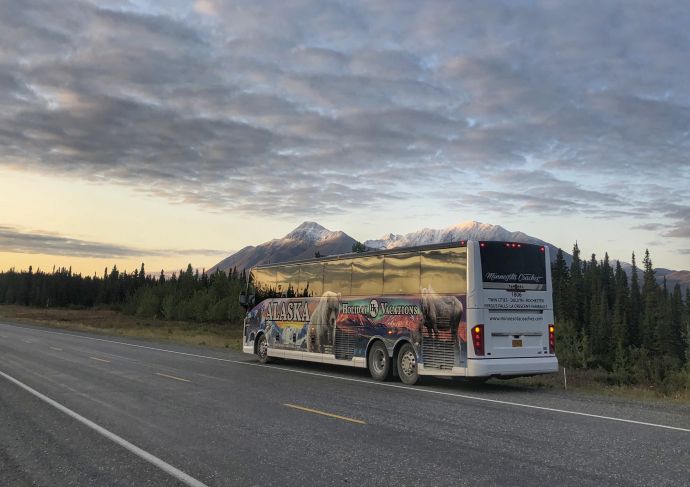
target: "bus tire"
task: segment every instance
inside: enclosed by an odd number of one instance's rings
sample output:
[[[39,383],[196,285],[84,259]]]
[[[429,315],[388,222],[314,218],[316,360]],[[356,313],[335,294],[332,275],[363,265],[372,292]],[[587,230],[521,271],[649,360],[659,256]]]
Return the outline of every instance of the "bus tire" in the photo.
[[[398,352],[397,357],[397,371],[400,378],[403,383],[409,385],[413,385],[417,382],[419,378],[417,366],[417,358],[413,346],[409,343],[404,343]]]
[[[257,343],[256,350],[257,359],[260,364],[265,364],[269,362],[268,349],[267,339],[265,334],[261,334],[259,338]]]
[[[371,347],[368,356],[368,368],[372,378],[378,381],[383,381],[388,377],[391,365],[391,360],[385,345],[380,340],[376,340]]]

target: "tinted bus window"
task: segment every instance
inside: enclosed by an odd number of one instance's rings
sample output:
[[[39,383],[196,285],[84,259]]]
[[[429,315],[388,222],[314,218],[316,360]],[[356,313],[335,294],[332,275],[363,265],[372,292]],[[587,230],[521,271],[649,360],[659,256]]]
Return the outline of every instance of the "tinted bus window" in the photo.
[[[545,255],[540,246],[534,245],[522,244],[518,247],[501,242],[483,242],[480,246],[483,288],[488,289],[507,289],[511,286],[517,285],[527,290],[546,290],[546,268]]]
[[[277,296],[276,289],[276,272],[275,268],[254,268],[251,272],[252,281],[255,289],[256,301],[257,303],[264,299]]]
[[[299,279],[299,266],[295,265],[291,265],[289,266],[281,266],[276,268],[276,292],[281,297],[295,297]]]
[[[390,255],[386,255],[384,263],[384,279],[383,294],[416,294],[420,292],[420,265],[421,259],[418,252],[412,252]]]
[[[344,260],[326,261],[324,264],[324,280],[323,289],[324,293],[329,291],[346,295],[350,295],[351,279],[351,266],[352,262],[349,258]]]
[[[319,262],[320,263],[301,264],[300,267],[299,282],[297,290],[297,295],[302,297],[317,296],[321,296],[323,293],[323,263]]]
[[[463,294],[467,292],[467,247],[459,247],[455,248],[423,251],[421,253],[421,288],[427,288],[431,287],[436,293],[453,294]]]
[[[356,296],[364,296],[381,295],[383,284],[383,256],[371,256],[369,257],[363,257],[352,259],[351,295]]]

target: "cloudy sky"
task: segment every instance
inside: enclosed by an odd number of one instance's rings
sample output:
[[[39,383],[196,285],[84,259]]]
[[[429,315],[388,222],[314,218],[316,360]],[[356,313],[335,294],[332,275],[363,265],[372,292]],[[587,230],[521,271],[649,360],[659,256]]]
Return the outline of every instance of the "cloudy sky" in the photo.
[[[690,7],[687,2],[369,1],[112,1],[0,0],[0,269],[70,265],[83,272],[101,271],[105,265],[133,269],[143,260],[149,270],[212,265],[235,249],[283,236],[306,219],[364,240],[386,234],[445,227],[470,219],[523,231],[569,250],[577,239],[584,252],[623,258],[650,248],[656,266],[690,270]]]

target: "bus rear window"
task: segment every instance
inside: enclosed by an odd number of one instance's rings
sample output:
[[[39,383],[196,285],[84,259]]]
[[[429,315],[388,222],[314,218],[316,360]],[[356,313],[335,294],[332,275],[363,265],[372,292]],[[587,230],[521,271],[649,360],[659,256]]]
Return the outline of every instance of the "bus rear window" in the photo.
[[[517,287],[526,290],[546,290],[546,269],[545,254],[539,245],[519,244],[510,244],[503,242],[481,242],[480,247],[483,289],[509,289]]]

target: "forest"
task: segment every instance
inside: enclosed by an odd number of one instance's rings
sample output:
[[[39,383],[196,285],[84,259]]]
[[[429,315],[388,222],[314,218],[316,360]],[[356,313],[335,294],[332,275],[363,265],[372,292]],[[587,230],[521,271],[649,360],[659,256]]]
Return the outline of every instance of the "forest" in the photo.
[[[571,368],[605,371],[608,382],[623,385],[630,384],[653,385],[665,391],[690,390],[690,288],[683,294],[679,285],[669,290],[664,282],[657,284],[649,251],[645,252],[639,273],[634,253],[630,275],[626,274],[617,260],[612,266],[607,253],[601,261],[592,253],[590,260],[581,260],[579,247],[575,243],[571,265],[566,265],[563,252],[559,250],[552,268],[553,295],[557,341],[557,354],[560,365]],[[79,308],[105,307],[143,318],[221,324],[227,326],[240,326],[244,312],[238,301],[238,297],[246,282],[246,271],[215,272],[210,274],[193,270],[192,265],[167,277],[162,271],[158,276],[147,274],[143,263],[140,269],[130,272],[120,272],[115,265],[111,270],[105,269],[103,275],[84,276],[61,267],[48,272],[30,269],[23,271],[10,270],[0,273],[0,303],[37,307],[56,307]]]

